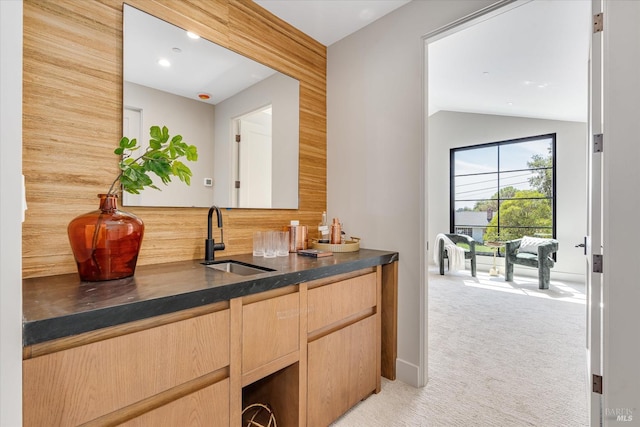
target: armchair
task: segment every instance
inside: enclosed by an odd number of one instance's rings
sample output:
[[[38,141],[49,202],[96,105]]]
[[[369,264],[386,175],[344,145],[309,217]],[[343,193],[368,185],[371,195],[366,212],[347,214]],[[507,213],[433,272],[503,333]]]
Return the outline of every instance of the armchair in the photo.
[[[538,268],[539,289],[548,289],[550,280],[550,270],[554,265],[554,261],[551,255],[558,251],[558,241],[553,239],[544,239],[525,236],[522,238],[505,242],[505,281],[513,281],[513,270],[515,264]]]
[[[471,273],[472,277],[476,277],[476,263],[475,240],[470,236],[459,234],[443,234],[456,245],[459,243],[468,244],[469,248],[468,250],[465,248],[464,258],[470,260],[471,266]],[[444,275],[444,262],[445,258],[449,258],[445,249],[445,239],[438,239],[438,249],[439,269],[440,275]]]

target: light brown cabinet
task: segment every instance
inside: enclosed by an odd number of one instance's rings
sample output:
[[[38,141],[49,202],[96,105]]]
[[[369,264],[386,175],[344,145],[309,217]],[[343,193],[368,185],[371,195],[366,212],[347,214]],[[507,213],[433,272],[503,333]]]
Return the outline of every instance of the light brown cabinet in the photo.
[[[280,427],[297,426],[321,427],[329,424],[362,399],[380,390],[382,351],[381,313],[384,302],[383,283],[395,288],[396,267],[384,274],[383,265],[237,298],[228,301],[96,331],[25,349],[23,368],[24,426],[91,426],[124,425],[129,427],[155,425],[240,426],[242,407],[254,402],[269,403],[274,409]],[[394,354],[395,337],[390,336],[390,354]]]
[[[299,292],[288,294],[248,304],[243,306],[242,321],[242,372],[244,376],[299,350]]]
[[[179,426],[200,427],[223,426],[229,425],[229,380],[225,379],[205,388],[169,403],[122,424],[123,427],[172,427]]]
[[[375,310],[378,300],[376,285],[376,272],[363,275],[322,286],[309,289],[308,304],[308,331],[313,332],[332,325],[358,314],[372,314]]]
[[[307,425],[315,427],[327,426],[364,398],[380,389],[380,286],[375,273],[371,273],[309,290],[309,338],[307,360],[308,401],[307,410]]]
[[[229,309],[220,311],[95,342],[25,360],[23,364],[23,398],[25,406],[23,420],[24,426],[75,426],[108,415],[117,419],[119,415],[113,413],[136,403],[139,407],[134,412],[154,407],[153,397],[164,394],[164,400],[170,399],[172,389],[193,383],[193,389],[202,385],[202,379],[229,366]],[[130,417],[130,413],[121,413],[124,418]]]
[[[308,392],[309,396],[307,414],[308,425],[316,427],[327,426],[361,400],[376,390],[375,323],[375,317],[370,317],[357,323],[344,328],[310,343],[308,350]]]

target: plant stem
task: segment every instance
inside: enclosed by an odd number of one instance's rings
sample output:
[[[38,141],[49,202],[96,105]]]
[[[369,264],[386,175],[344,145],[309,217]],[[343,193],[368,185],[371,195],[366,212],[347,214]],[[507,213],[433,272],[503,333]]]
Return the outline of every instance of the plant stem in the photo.
[[[112,183],[107,193],[109,195],[114,194],[113,190],[115,185],[119,181],[123,174],[123,173],[122,169],[121,171],[117,176],[115,180]],[[135,159],[132,163],[137,163],[140,159],[144,158],[147,153],[147,152],[151,150],[151,147],[148,147],[142,155]]]
[[[100,271],[102,270],[101,266],[96,256],[97,245],[100,227],[101,227],[103,219],[103,213],[100,213],[96,224],[92,241],[91,257],[96,268]]]
[[[120,172],[112,183],[107,193],[107,195],[115,194],[113,192],[113,191],[115,184],[119,181],[122,176],[123,172]]]

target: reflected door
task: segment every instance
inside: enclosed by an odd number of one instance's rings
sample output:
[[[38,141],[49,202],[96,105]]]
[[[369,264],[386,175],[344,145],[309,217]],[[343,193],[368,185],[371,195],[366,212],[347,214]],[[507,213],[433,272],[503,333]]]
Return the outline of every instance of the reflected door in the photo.
[[[253,113],[239,119],[240,138],[238,144],[238,177],[235,185],[237,194],[237,207],[272,208],[272,142],[270,112],[270,107]]]

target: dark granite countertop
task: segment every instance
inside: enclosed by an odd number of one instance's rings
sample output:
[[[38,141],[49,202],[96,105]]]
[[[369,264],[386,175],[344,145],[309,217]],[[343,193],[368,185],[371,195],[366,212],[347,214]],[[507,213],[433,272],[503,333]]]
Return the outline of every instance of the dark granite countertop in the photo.
[[[234,260],[276,270],[249,276],[232,274],[206,267],[198,260],[139,266],[134,277],[103,282],[81,282],[77,274],[70,274],[27,279],[23,280],[23,345],[26,346],[169,313],[304,282],[319,279],[368,267],[387,264],[398,259],[398,252],[362,249],[358,252],[336,253],[331,257],[315,258],[292,254],[286,257],[267,258],[254,257],[250,254],[222,257],[218,252],[216,260]]]

